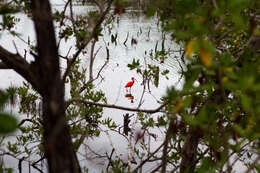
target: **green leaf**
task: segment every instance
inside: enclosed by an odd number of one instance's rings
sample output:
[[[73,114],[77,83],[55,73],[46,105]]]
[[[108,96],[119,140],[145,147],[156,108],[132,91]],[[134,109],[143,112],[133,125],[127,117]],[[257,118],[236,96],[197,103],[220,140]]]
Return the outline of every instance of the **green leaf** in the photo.
[[[245,94],[241,94],[241,103],[243,107],[246,111],[250,111],[251,109],[251,99]]]
[[[4,134],[12,132],[17,128],[17,122],[16,118],[15,118],[8,114],[4,113],[0,113],[0,134]]]
[[[0,110],[8,100],[9,96],[3,92],[1,90],[0,93]]]
[[[169,74],[170,71],[167,69],[162,72],[161,73],[162,75],[166,75]]]
[[[156,10],[157,9],[153,6],[148,6],[148,8],[146,12],[146,15],[149,17],[153,16],[155,14]]]
[[[260,164],[256,164],[255,167],[257,170],[257,172],[260,172]]]
[[[7,4],[5,4],[1,6],[0,9],[0,15],[8,14],[13,13],[19,12],[18,11],[18,10],[11,6]]]
[[[131,69],[129,70],[132,70],[140,66],[140,64],[139,60],[137,60],[133,59],[132,64],[128,64],[127,66]]]
[[[4,165],[0,164],[0,172],[3,173],[13,173],[13,169],[11,168],[4,168]]]

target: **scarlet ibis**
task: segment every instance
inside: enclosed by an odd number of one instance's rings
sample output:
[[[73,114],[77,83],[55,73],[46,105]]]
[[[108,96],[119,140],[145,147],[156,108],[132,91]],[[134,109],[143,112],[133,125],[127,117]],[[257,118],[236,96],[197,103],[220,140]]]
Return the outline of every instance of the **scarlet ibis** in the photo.
[[[132,81],[128,82],[125,86],[126,90],[128,89],[126,88],[130,88],[130,92],[131,92],[131,88],[133,85],[135,81],[134,77],[131,78]]]

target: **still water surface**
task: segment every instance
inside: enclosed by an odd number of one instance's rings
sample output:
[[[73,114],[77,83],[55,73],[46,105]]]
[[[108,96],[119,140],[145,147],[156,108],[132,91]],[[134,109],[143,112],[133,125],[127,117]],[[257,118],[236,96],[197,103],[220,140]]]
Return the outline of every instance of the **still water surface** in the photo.
[[[181,82],[178,82],[180,75],[178,74],[179,66],[174,57],[179,55],[178,53],[172,54],[171,57],[162,64],[159,62],[150,58],[149,53],[154,51],[156,43],[158,42],[157,50],[162,48],[162,41],[163,34],[160,29],[155,18],[149,19],[142,15],[137,13],[128,13],[118,17],[116,17],[111,31],[107,26],[103,32],[103,38],[100,38],[96,45],[96,50],[100,48],[94,63],[94,77],[106,60],[106,54],[105,45],[108,45],[110,52],[110,58],[109,62],[101,74],[104,80],[95,82],[97,90],[101,89],[105,94],[109,104],[113,104],[128,107],[135,108],[139,105],[143,90],[142,81],[142,77],[134,71],[130,71],[127,65],[135,59],[139,59],[143,68],[146,63],[159,64],[160,69],[170,69],[169,80],[161,76],[158,89],[151,85],[151,93],[146,91],[143,98],[142,109],[154,109],[159,106],[158,101],[165,93],[167,87],[174,85],[179,89],[181,86]],[[126,140],[111,132],[110,134],[103,132],[99,138],[89,139],[85,142],[95,151],[102,155],[111,152],[112,146],[117,149],[117,154],[123,159],[127,159],[127,144]],[[35,36],[32,21],[22,14],[15,15],[20,18],[20,22],[16,27],[16,31],[21,33],[21,38],[27,41],[29,36],[32,42],[35,42]],[[15,38],[5,32],[0,35],[0,44],[12,52],[16,52],[13,42],[15,42],[19,52],[23,55],[26,44],[19,39]],[[11,70],[0,70],[0,76],[1,80],[0,84],[0,88],[5,88],[11,85],[18,86],[22,84],[23,79]],[[82,164],[88,166],[90,172],[100,172],[102,168],[106,168],[106,164],[103,159],[97,160],[93,160],[93,158],[86,158],[83,154],[78,157],[83,160]],[[118,124],[123,125],[123,114],[131,112],[119,110],[104,108],[104,118],[110,117]],[[131,94],[134,98],[132,101],[125,97],[126,93],[124,86],[132,77],[135,77],[137,81],[132,88]],[[72,39],[61,43],[60,54],[66,55],[68,50],[76,41]],[[166,35],[166,39],[164,45],[164,49],[178,49],[178,46]],[[10,159],[4,162],[9,166],[17,170],[17,162]],[[75,10],[78,14],[85,13],[90,7],[75,7]],[[82,67],[89,67],[89,62],[88,55],[82,57]],[[111,39],[110,30],[113,35],[118,34],[117,44],[112,44]],[[158,143],[154,147],[160,144],[163,140],[163,135],[157,138]],[[131,45],[131,38],[136,40],[137,44]],[[62,6],[57,5],[53,7],[60,10]],[[135,124],[137,130],[141,125]],[[25,172],[28,171],[26,165],[24,165]],[[128,41],[124,44],[128,33]],[[135,121],[135,116],[130,120]],[[65,97],[70,97],[67,93]],[[62,66],[65,64],[61,62]],[[82,151],[86,149],[82,148]]]

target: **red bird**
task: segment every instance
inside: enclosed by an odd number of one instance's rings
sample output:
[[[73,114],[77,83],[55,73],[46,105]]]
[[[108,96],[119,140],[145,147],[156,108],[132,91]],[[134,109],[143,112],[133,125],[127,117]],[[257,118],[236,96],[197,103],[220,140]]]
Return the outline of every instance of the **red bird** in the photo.
[[[128,89],[126,88],[130,88],[130,92],[131,92],[131,88],[133,85],[135,81],[134,77],[131,78],[132,81],[128,82],[125,86],[126,90]]]

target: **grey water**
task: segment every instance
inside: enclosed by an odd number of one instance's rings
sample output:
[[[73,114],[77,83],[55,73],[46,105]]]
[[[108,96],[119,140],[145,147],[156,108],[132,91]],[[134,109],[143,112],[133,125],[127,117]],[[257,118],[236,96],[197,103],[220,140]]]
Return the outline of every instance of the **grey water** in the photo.
[[[106,62],[106,51],[105,46],[107,46],[110,52],[110,57],[109,62],[101,72],[102,80],[95,80],[96,90],[101,89],[105,94],[107,98],[108,104],[112,104],[136,109],[139,105],[141,109],[154,109],[161,105],[158,102],[165,93],[167,87],[174,85],[177,88],[181,88],[182,82],[178,80],[180,76],[178,72],[180,68],[175,58],[179,53],[172,53],[167,60],[162,64],[158,61],[153,59],[148,54],[152,52],[155,53],[155,47],[160,51],[164,43],[164,50],[176,50],[180,48],[175,42],[170,39],[170,36],[162,32],[160,26],[156,17],[148,19],[138,11],[131,11],[119,16],[115,16],[114,22],[108,26],[104,26],[103,35],[96,44],[95,51],[99,50],[94,63],[94,77],[98,73],[101,67]],[[128,154],[128,142],[120,136],[113,132],[108,132],[104,126],[101,136],[93,139],[91,138],[85,141],[86,145],[79,150],[84,154],[79,155],[82,164],[89,168],[89,172],[101,172],[101,170],[106,168],[106,163],[104,159],[95,159],[91,152],[93,150],[101,155],[111,152],[112,148],[117,148],[116,155],[123,160],[127,160]],[[21,20],[16,26],[15,30],[20,34],[20,39],[11,35],[5,31],[0,34],[0,45],[14,53],[18,50],[19,54],[24,54],[26,49],[28,52],[27,44],[23,41],[27,41],[29,37],[31,42],[35,44],[35,35],[32,21],[24,14],[19,13],[14,15]],[[147,90],[143,93],[142,76],[131,70],[126,66],[134,60],[139,60],[143,70],[148,63],[159,65],[160,69],[169,69],[168,80],[164,77],[160,77],[158,88],[150,84],[151,93]],[[0,70],[0,88],[3,89],[9,86],[21,86],[24,80],[12,70]],[[137,114],[126,111],[104,108],[103,118],[111,118],[119,125],[123,125],[123,115],[126,113]],[[134,77],[137,81],[132,88],[132,93],[133,99],[131,100],[125,97],[126,93],[124,86],[132,77]],[[70,47],[75,44],[75,39],[70,39],[66,42],[62,42],[59,51],[61,55],[66,55]],[[13,168],[16,173],[17,171],[18,162],[10,157],[4,157],[5,166]],[[75,13],[78,14],[86,13],[86,10],[91,10],[91,7],[75,6]],[[82,67],[89,67],[89,54],[81,56],[82,62]],[[139,131],[141,127],[134,116],[132,119],[133,130]],[[163,141],[164,136],[158,133],[157,143],[152,146],[153,149]],[[111,43],[111,33],[117,36],[117,43]],[[29,172],[28,164],[23,163],[23,172]],[[53,9],[61,9],[63,4],[53,5]],[[61,60],[61,67],[63,70],[65,62]],[[43,163],[43,170],[46,170],[46,163]],[[131,44],[132,39],[136,40],[136,44]],[[39,172],[32,168],[31,168],[31,172]],[[68,91],[65,98],[69,99]],[[163,44],[162,37],[166,38]],[[145,169],[149,172],[149,166]],[[17,113],[17,109],[12,111]],[[90,46],[86,48],[89,50]]]

